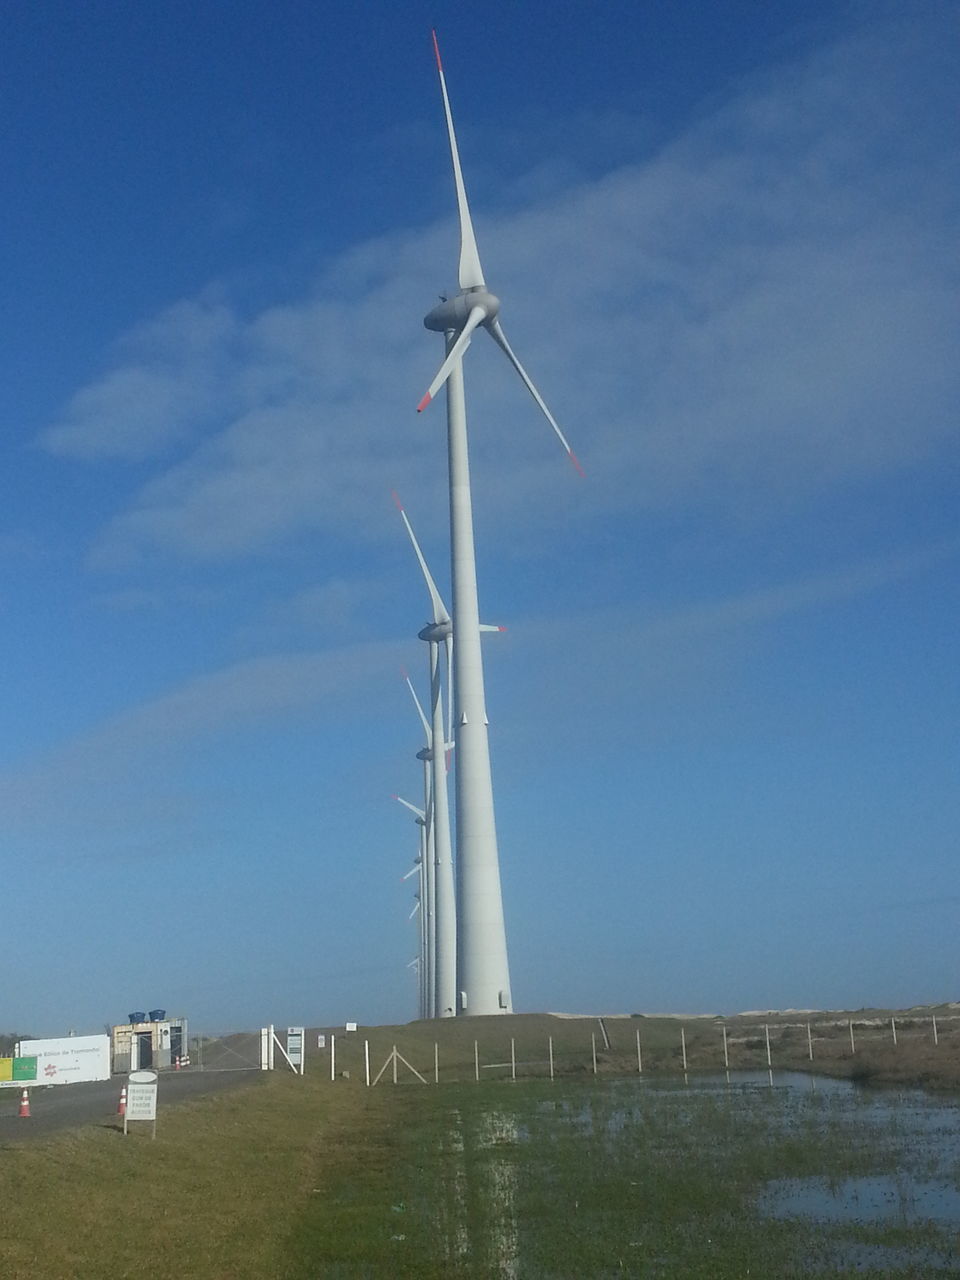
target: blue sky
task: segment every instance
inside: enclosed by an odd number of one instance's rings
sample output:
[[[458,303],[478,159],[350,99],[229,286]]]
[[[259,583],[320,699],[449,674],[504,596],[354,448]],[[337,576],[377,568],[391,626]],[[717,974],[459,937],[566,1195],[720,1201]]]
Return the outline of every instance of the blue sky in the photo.
[[[416,1015],[409,880],[417,832],[391,793],[419,796],[419,728],[399,671],[425,682],[427,599],[390,495],[399,490],[443,591],[448,592],[443,404],[414,413],[441,356],[421,317],[455,279],[458,233],[429,29],[438,29],[482,259],[508,334],[586,467],[580,480],[492,342],[474,342],[467,371],[482,616],[509,629],[484,645],[501,863],[516,1008],[603,1012],[902,1004],[956,998],[958,631],[957,7],[946,4],[727,3],[319,6],[305,3],[135,6],[118,2],[20,11],[7,22],[3,98],[2,296],[6,497],[0,549],[6,699],[0,705],[0,800],[7,970],[0,1027],[40,1034],[90,1028],[160,1004],[213,1031],[282,1022],[401,1021]]]

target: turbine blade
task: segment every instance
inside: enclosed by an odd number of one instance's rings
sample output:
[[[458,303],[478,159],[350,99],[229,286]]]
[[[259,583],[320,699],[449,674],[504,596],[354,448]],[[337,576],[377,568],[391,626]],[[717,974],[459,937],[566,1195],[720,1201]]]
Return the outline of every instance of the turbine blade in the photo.
[[[464,325],[430,386],[417,407],[417,411],[421,412],[432,400],[440,388],[446,381],[455,365],[470,344],[472,333],[486,317],[486,308],[476,305],[471,310]]]
[[[480,623],[479,628],[480,632],[495,633],[500,633],[505,632],[507,628],[500,625],[486,624]]]
[[[478,250],[465,190],[453,122],[436,33],[433,31],[433,42],[442,94],[455,181],[460,227],[461,243],[459,267],[459,285],[462,290],[485,286]]]
[[[420,911],[421,904],[418,898],[408,916],[408,920],[412,920],[416,914]]]
[[[427,586],[433,608],[433,620],[435,624],[450,622],[450,616],[444,604],[428,567],[426,561],[405,511],[395,490],[393,496],[410,539]]]
[[[488,331],[512,364],[555,432],[575,468],[581,476],[585,475],[583,468],[549,409],[510,346],[498,320],[495,316],[486,327]]]
[[[404,678],[414,703],[425,732],[427,744],[430,744],[432,737],[431,727],[426,717],[423,709],[409,676],[404,672]]]
[[[410,870],[401,877],[402,882],[414,875],[420,873],[421,869],[419,858],[410,869]]]
[[[425,822],[425,815],[424,811],[398,795],[394,795],[393,798],[406,808],[415,814],[421,822]]]

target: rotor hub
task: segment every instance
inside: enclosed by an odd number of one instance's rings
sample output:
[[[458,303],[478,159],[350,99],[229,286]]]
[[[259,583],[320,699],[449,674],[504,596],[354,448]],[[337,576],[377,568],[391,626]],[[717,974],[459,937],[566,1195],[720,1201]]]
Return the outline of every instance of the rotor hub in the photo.
[[[462,291],[453,297],[444,299],[428,313],[424,320],[424,325],[428,330],[445,333],[452,330],[457,331],[463,327],[471,311],[476,307],[482,307],[485,312],[484,324],[497,315],[500,307],[500,299],[482,287]]]

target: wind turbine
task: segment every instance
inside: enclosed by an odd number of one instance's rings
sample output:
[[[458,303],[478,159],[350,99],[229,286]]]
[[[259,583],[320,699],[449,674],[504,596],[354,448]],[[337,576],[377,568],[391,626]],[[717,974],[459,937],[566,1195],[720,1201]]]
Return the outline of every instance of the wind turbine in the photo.
[[[435,584],[399,497],[394,493],[394,498],[423,574],[431,600],[434,621],[417,634],[428,643],[431,695],[431,718],[428,724],[408,678],[408,684],[427,734],[427,748],[432,769],[433,840],[436,863],[433,872],[436,918],[435,929],[436,949],[434,958],[435,1014],[441,1017],[454,1016],[457,1008],[456,985],[457,946],[456,899],[451,839],[447,779],[447,745],[452,735],[444,729],[440,666],[440,644],[445,645],[449,707],[452,716],[452,622]]]
[[[435,871],[436,953],[435,962],[436,1014],[441,1017],[452,1016],[456,1010],[456,954],[457,938],[454,875],[450,834],[447,776],[448,749],[452,747],[453,663],[454,640],[452,622],[399,496],[394,491],[393,496],[419,565],[431,601],[432,619],[417,635],[428,644],[431,693],[431,714],[429,724],[408,676],[407,682],[427,737],[427,751],[432,770],[432,825],[436,863]],[[448,709],[451,719],[445,731],[444,724],[440,653],[441,644],[445,650]],[[480,632],[502,632],[504,627],[480,623]]]
[[[394,795],[394,799],[414,814],[414,819],[419,829],[419,854],[415,865],[420,873],[421,956],[422,964],[420,971],[422,992],[421,1007],[421,1017],[428,1018],[435,1016],[435,976],[434,972],[435,944],[434,888],[431,873],[433,863],[430,812],[430,796],[426,796],[426,808],[422,809],[398,795]]]
[[[446,385],[450,500],[455,689],[458,922],[458,1012],[473,1015],[513,1012],[503,910],[483,678],[462,360],[477,327],[483,327],[503,351],[550,424],[577,470],[583,472],[563,433],[507,341],[499,321],[500,299],[487,290],[469,210],[436,33],[432,34],[453,167],[460,226],[459,293],[445,298],[424,317],[426,329],[444,334],[446,357],[417,409],[422,412],[442,386]]]
[[[424,895],[424,868],[419,854],[412,867],[401,878],[402,882],[416,874],[418,878],[418,888],[414,896],[416,900],[408,918],[412,920],[415,915],[419,914],[418,930],[419,938],[418,954],[412,963],[416,968],[418,983],[418,1018],[422,1019],[426,1017],[425,965],[424,960],[426,949],[425,913],[421,908]]]
[[[430,852],[434,860],[428,871],[434,911],[432,964],[434,985],[433,1002],[434,1017],[453,1017],[456,1009],[456,909],[447,788],[446,743],[443,722],[443,709],[438,659],[439,642],[432,633],[434,628],[427,626],[418,635],[429,642],[431,685],[431,720],[427,718],[409,676],[404,673],[406,682],[425,733],[426,745],[416,754],[424,763],[426,808]],[[447,618],[446,626],[449,634],[450,624]]]

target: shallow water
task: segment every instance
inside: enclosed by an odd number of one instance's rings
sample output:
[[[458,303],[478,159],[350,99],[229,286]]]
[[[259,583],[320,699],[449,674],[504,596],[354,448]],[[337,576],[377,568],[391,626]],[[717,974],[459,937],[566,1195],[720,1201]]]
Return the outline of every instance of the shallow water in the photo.
[[[804,1217],[827,1223],[880,1223],[910,1226],[931,1222],[947,1225],[960,1225],[960,1190],[944,1180],[923,1181],[905,1173],[847,1178],[836,1182],[822,1177],[774,1180],[768,1183],[756,1206],[761,1213],[775,1218]]]
[[[720,1089],[784,1088],[796,1092],[850,1095],[861,1087],[851,1081],[804,1072],[781,1070],[732,1070],[702,1075],[695,1074],[673,1079],[655,1079],[645,1082],[645,1087],[665,1090],[682,1089],[700,1092],[715,1092]]]
[[[508,1094],[478,1108],[464,1136],[463,1195],[457,1213],[482,1200],[489,1220],[470,1229],[471,1257],[482,1247],[489,1275],[560,1275],[533,1261],[592,1239],[594,1250],[620,1249],[606,1271],[591,1253],[589,1274],[615,1275],[618,1267],[643,1261],[651,1276],[710,1275],[710,1249],[722,1249],[740,1265],[742,1241],[750,1240],[750,1259],[778,1258],[763,1274],[789,1274],[820,1275],[865,1271],[892,1276],[960,1275],[955,1244],[960,1237],[960,1101],[911,1090],[877,1088],[808,1073],[761,1070],[649,1079],[640,1076],[545,1090],[524,1105],[525,1093]],[[591,1183],[604,1178],[608,1191],[596,1198]],[[573,1260],[560,1257],[573,1274]]]

